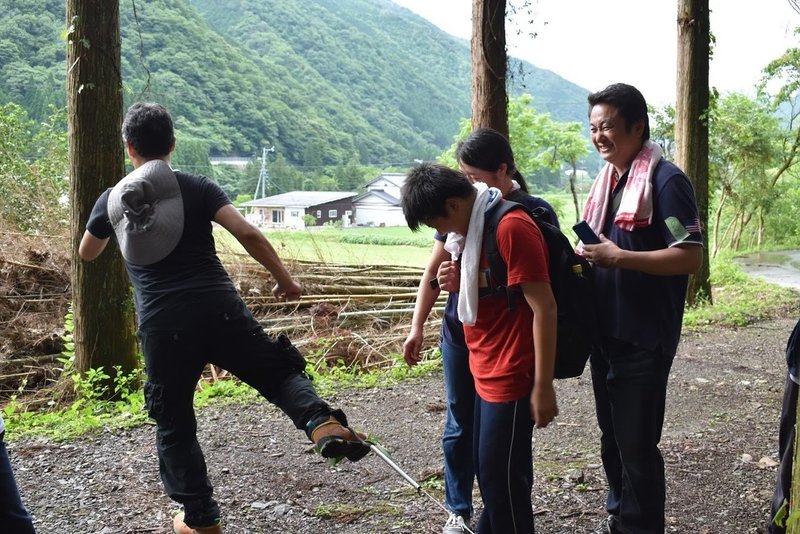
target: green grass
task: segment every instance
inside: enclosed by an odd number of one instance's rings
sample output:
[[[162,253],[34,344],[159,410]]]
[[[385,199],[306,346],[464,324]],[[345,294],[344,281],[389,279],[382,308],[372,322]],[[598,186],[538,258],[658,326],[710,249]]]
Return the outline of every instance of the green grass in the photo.
[[[303,230],[266,229],[265,234],[284,262],[290,264],[294,261],[315,261],[327,263],[355,264],[360,265],[374,264],[425,267],[433,245],[433,230],[423,226],[416,234],[405,226],[392,227],[360,227],[343,229],[334,227],[311,228]],[[539,195],[552,205],[558,214],[565,234],[571,240],[576,240],[571,228],[575,220],[575,210],[570,193],[549,193]],[[241,246],[226,231],[219,231],[214,235],[222,250],[242,251]],[[583,203],[584,198],[578,198]]]
[[[79,398],[68,406],[28,411],[13,398],[2,411],[7,427],[7,439],[17,439],[22,437],[43,436],[56,441],[66,441],[101,431],[111,431],[151,424],[144,406],[144,396],[141,388],[128,394],[125,401],[104,401]],[[409,369],[400,354],[393,353],[391,365],[383,370],[369,373],[342,367],[329,367],[323,373],[315,372],[315,362],[309,362],[308,371],[314,381],[315,389],[322,398],[332,397],[344,389],[384,388],[413,377],[425,376],[441,368],[441,361],[436,350],[433,357]],[[221,380],[206,385],[194,395],[194,407],[200,409],[211,405],[228,404],[249,404],[255,402],[265,402],[251,386],[234,380]]]
[[[687,308],[684,315],[684,326],[690,329],[699,329],[710,326],[740,327],[771,317],[781,317],[794,313],[800,299],[797,292],[746,275],[733,260],[730,255],[722,255],[711,262],[713,305],[703,303],[692,308]]]
[[[294,261],[316,261],[320,262],[363,265],[372,264],[424,267],[430,255],[433,244],[433,230],[424,227],[420,232],[414,233],[406,227],[370,228],[344,229],[328,227],[308,230],[268,230],[265,234],[284,262],[290,264]],[[242,251],[241,246],[226,231],[221,231],[214,234],[222,250],[227,249]]]

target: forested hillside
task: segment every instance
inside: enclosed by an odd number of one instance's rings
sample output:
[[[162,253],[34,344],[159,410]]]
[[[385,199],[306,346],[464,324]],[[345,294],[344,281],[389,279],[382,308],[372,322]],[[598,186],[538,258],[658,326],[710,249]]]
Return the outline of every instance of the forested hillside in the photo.
[[[470,45],[445,33],[418,16],[388,0],[153,0],[121,3],[123,73],[126,103],[141,99],[157,100],[170,106],[183,139],[195,139],[215,154],[255,154],[261,146],[273,144],[289,163],[306,166],[354,163],[387,165],[436,156],[453,141],[459,119],[470,115]],[[65,45],[64,0],[0,0],[0,103],[17,102],[37,121],[48,115],[49,105],[64,106]],[[585,120],[585,90],[526,63],[516,76],[513,90],[531,93],[538,111],[550,111],[557,120]]]

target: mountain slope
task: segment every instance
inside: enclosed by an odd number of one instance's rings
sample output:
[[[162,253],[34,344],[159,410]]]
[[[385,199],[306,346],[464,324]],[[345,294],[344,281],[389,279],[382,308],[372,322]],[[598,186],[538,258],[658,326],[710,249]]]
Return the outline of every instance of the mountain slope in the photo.
[[[123,81],[126,88],[126,104],[139,99],[159,100],[170,107],[182,136],[203,140],[215,154],[252,154],[273,143],[290,163],[311,167],[358,161],[367,164],[406,164],[415,158],[432,158],[451,143],[460,119],[470,114],[470,57],[468,43],[452,37],[406,9],[385,0],[156,0],[134,3],[121,3]],[[27,0],[24,6],[13,0],[0,1],[0,102],[14,101],[25,106],[33,117],[41,119],[50,105],[64,106],[65,44],[62,38],[64,3],[57,0]],[[585,91],[547,71],[523,63],[527,88],[519,89],[516,76],[512,88],[532,93],[538,110],[551,112],[557,120],[585,120]]]

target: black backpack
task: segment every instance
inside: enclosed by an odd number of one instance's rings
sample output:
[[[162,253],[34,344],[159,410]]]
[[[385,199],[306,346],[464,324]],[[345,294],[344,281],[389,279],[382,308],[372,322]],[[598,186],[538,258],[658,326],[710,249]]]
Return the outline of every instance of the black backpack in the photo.
[[[507,285],[507,267],[498,250],[496,232],[500,220],[511,210],[520,209],[527,213],[540,229],[549,252],[549,273],[552,289],[558,309],[555,378],[568,378],[581,376],[597,336],[598,329],[593,286],[592,268],[588,261],[576,253],[568,238],[555,226],[550,223],[551,218],[544,208],[538,208],[532,211],[522,204],[506,200],[502,200],[486,213],[483,240],[483,247],[489,267],[488,291],[482,291],[480,295],[493,294],[506,294],[510,310],[515,309],[519,300],[524,298],[520,289],[510,289]]]

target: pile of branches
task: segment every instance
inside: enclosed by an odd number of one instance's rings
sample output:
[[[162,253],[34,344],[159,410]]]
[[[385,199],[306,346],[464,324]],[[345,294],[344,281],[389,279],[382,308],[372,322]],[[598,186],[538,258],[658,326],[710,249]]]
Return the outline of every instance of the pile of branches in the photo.
[[[286,333],[317,368],[343,367],[366,371],[383,368],[394,364],[390,354],[400,352],[409,329],[422,269],[410,267],[379,265],[345,265],[310,262],[291,262],[288,266],[293,275],[304,286],[305,294],[299,301],[283,302],[274,299],[271,292],[274,282],[269,272],[246,255],[227,252],[222,256],[225,265],[250,309],[270,334]],[[0,398],[25,390],[36,390],[58,379],[59,367],[56,359],[64,349],[64,322],[71,299],[69,241],[65,236],[29,236],[0,230]],[[435,345],[444,300],[439,300],[436,305],[425,330],[427,348]],[[208,369],[205,376],[212,381],[225,376],[224,370]]]
[[[11,231],[0,231],[0,329],[0,395],[6,396],[22,389],[36,389],[42,387],[55,376],[56,359],[63,350],[64,320],[68,310],[71,296],[70,271],[70,261],[64,244],[69,240],[63,236],[34,236]]]
[[[306,294],[298,301],[280,302],[271,297],[271,289],[274,283],[267,271],[248,261],[231,270],[242,296],[268,333],[286,333],[300,349],[320,367],[326,365],[366,371],[391,365],[393,361],[388,354],[402,352],[402,344],[408,334],[416,300],[416,291],[423,273],[421,268],[386,265],[351,265],[308,262],[298,262],[289,267],[297,280],[303,286]],[[444,293],[434,306],[425,328],[427,348],[435,345],[444,305]]]

